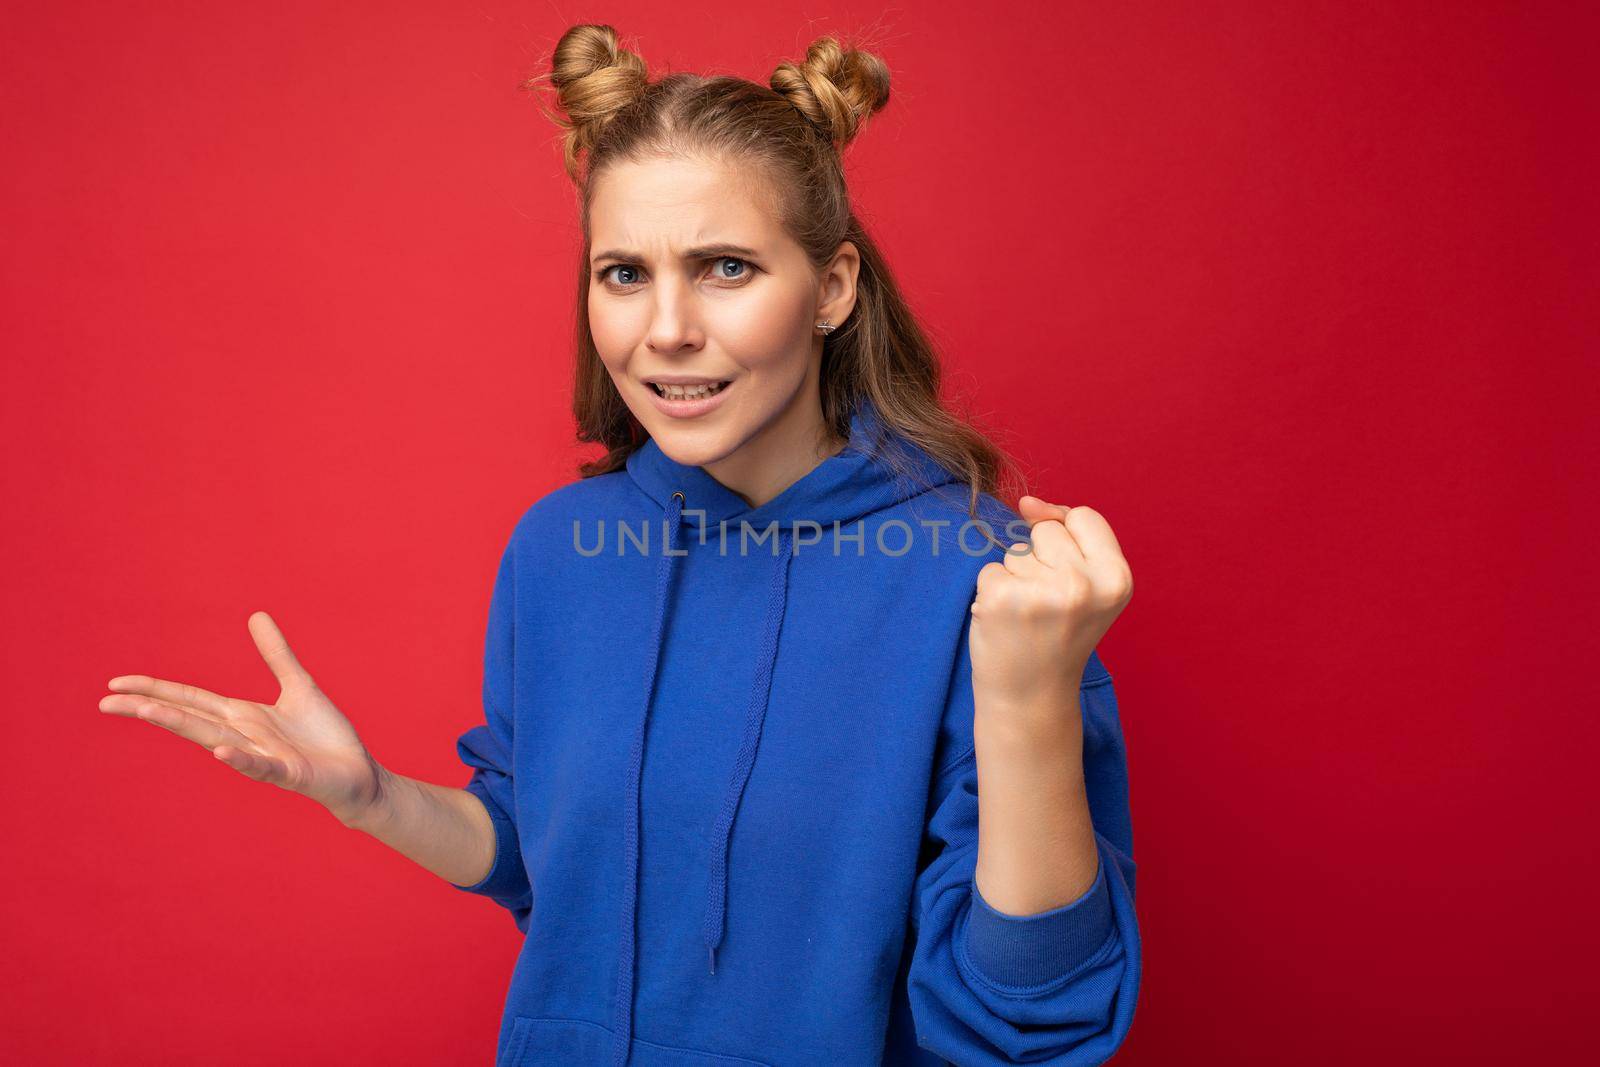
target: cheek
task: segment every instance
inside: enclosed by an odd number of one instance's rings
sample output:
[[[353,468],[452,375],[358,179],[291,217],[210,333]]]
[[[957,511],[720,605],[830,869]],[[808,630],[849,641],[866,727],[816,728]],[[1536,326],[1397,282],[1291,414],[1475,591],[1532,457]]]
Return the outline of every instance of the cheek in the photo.
[[[635,346],[635,327],[626,308],[610,301],[598,300],[591,296],[589,303],[589,322],[592,338],[603,362],[610,368],[616,370],[625,366],[630,352]]]
[[[810,353],[810,322],[804,293],[785,292],[774,289],[750,300],[730,302],[718,312],[715,335],[721,346],[743,366],[754,369],[777,369],[791,362],[802,368]]]

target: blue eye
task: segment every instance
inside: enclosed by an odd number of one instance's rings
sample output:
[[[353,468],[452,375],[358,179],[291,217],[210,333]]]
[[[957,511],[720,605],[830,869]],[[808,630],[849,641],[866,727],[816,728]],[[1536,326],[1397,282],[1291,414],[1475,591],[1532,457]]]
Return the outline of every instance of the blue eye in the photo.
[[[716,271],[717,277],[723,280],[732,281],[742,284],[753,276],[754,264],[741,258],[732,256],[719,256],[710,261],[716,265],[731,263],[739,265],[739,270],[735,273],[730,274],[723,270]],[[618,263],[601,269],[595,273],[595,280],[605,283],[612,271],[627,271],[637,276],[639,268],[633,265]],[[619,277],[613,288],[631,288],[637,281],[624,281]]]

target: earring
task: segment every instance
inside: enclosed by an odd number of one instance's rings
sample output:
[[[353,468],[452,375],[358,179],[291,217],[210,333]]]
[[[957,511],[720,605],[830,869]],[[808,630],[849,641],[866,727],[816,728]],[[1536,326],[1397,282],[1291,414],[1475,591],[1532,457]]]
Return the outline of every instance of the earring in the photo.
[[[816,329],[822,331],[825,336],[829,335],[836,327],[826,320],[816,323]]]

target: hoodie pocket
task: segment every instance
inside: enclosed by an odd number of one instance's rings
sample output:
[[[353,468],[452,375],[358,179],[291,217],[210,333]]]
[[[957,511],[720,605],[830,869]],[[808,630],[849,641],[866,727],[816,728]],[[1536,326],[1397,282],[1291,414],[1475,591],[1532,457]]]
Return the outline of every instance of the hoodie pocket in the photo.
[[[581,1020],[520,1016],[515,1018],[504,1054],[496,1067],[521,1067],[601,1065],[610,1063],[614,1051],[615,1033],[607,1027]],[[665,1045],[634,1038],[631,1043],[629,1067],[773,1067],[766,1062],[739,1056]]]

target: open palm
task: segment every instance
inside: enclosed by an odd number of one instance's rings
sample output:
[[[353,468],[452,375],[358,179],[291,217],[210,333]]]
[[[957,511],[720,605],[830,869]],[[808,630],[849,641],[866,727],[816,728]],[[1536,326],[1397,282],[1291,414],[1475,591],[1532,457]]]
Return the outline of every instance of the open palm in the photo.
[[[247,777],[312,798],[345,823],[371,808],[381,794],[384,771],[371,757],[346,717],[336,708],[294,656],[278,627],[264,611],[251,614],[247,623],[258,650],[282,686],[274,705],[218,695],[195,686],[138,675],[118,676],[107,683],[113,693],[101,699],[100,711],[148,721],[211,751],[220,760]]]

